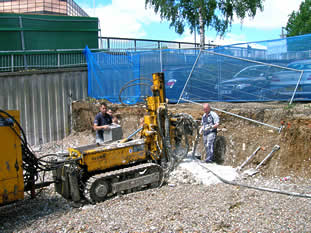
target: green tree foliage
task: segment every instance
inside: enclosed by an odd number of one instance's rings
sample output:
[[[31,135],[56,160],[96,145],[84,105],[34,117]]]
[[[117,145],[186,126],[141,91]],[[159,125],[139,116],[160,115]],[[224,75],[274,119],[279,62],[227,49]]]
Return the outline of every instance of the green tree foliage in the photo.
[[[160,18],[170,21],[170,26],[175,28],[175,31],[181,35],[184,31],[184,27],[189,27],[192,33],[195,30],[200,33],[200,44],[203,48],[205,37],[205,29],[214,28],[219,35],[223,36],[227,30],[231,27],[234,15],[242,21],[246,17],[253,17],[256,15],[257,9],[263,10],[263,0],[145,0],[145,6],[153,7],[155,12],[160,14]]]
[[[291,13],[286,26],[287,36],[288,37],[294,36],[307,34],[311,33],[311,0],[305,0],[305,1],[301,3],[298,11],[296,12],[294,11]]]

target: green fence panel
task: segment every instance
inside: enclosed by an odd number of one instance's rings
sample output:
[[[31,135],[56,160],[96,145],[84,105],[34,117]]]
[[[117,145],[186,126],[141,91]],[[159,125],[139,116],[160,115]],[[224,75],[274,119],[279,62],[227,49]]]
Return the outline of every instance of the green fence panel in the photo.
[[[90,17],[66,16],[38,15],[14,14],[0,14],[0,51],[23,50],[35,50],[58,49],[82,49],[86,46],[94,49],[98,48],[98,18]]]

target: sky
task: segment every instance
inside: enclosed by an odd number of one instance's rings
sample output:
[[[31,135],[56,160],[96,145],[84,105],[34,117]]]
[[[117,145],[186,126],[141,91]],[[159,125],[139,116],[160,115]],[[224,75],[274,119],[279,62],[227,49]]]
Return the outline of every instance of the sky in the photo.
[[[170,27],[168,21],[162,20],[159,15],[155,14],[152,8],[145,8],[145,0],[75,0],[75,2],[87,12],[90,16],[99,18],[101,31],[101,36],[108,37],[134,38],[141,39],[166,40],[185,42],[195,42],[195,35],[191,34],[189,29],[185,30],[184,34],[180,35],[175,32],[174,28]],[[282,27],[286,26],[290,14],[294,11],[298,11],[300,4],[305,0],[264,0],[264,8],[263,12],[258,11],[254,18],[245,18],[242,23],[238,20],[234,20],[232,26],[223,38],[219,38],[214,30],[210,30],[206,32],[206,43],[210,43],[220,45],[226,45],[246,42],[250,42],[267,40],[280,39],[282,32]],[[196,42],[199,43],[199,35],[196,35]]]

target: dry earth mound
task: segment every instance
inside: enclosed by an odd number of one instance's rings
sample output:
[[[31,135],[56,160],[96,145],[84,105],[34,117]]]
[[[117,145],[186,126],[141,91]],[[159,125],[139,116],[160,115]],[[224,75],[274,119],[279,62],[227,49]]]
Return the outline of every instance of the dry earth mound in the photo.
[[[249,118],[278,128],[284,126],[280,133],[276,129],[233,116],[222,112],[218,112],[221,119],[221,126],[219,127],[218,136],[216,143],[216,153],[219,161],[223,164],[238,167],[260,146],[261,148],[253,159],[244,169],[254,168],[267,156],[275,145],[280,145],[280,150],[274,153],[270,159],[261,167],[261,171],[262,175],[273,176],[299,176],[307,178],[311,178],[311,149],[310,145],[311,133],[311,103],[297,103],[290,106],[286,103],[272,102],[270,103],[212,103],[212,107],[236,114],[246,118]],[[113,109],[121,121],[124,136],[128,136],[139,127],[139,119],[144,115],[145,111],[144,105],[139,105],[129,106],[110,104],[109,107]],[[73,105],[73,129],[77,132],[88,131],[92,134],[92,126],[93,118],[98,110],[98,103],[82,102],[75,102]],[[198,104],[180,104],[167,106],[172,113],[182,112],[191,114],[195,119],[200,120],[202,113],[202,107]],[[201,140],[197,151],[204,156],[204,152]]]

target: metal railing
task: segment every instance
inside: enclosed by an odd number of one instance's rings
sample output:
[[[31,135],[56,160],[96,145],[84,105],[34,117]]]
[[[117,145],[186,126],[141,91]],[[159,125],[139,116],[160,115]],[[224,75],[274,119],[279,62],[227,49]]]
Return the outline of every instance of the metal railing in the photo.
[[[68,67],[75,67],[86,66],[86,60],[82,52],[84,50],[82,49],[77,50],[45,50],[23,51],[0,51],[0,72],[12,72],[24,70],[39,69],[63,68]]]
[[[77,67],[86,66],[87,64],[86,60],[83,54],[83,49],[58,49],[54,50],[34,50],[4,51],[0,51],[0,72],[12,72],[24,70],[37,69],[66,68],[67,67]],[[181,49],[194,48],[200,46],[196,43],[169,41],[127,38],[105,37],[99,37],[100,49],[91,49],[92,52],[102,51],[117,52],[140,51],[145,51],[159,49]],[[206,47],[215,47],[215,45],[208,44]]]
[[[171,41],[161,40],[141,39],[129,38],[107,37],[99,37],[99,44],[101,49],[128,49],[136,51],[146,50],[161,49],[180,49],[199,48],[200,44],[198,43],[185,42]],[[212,48],[217,46],[213,44],[205,44],[205,48]]]

